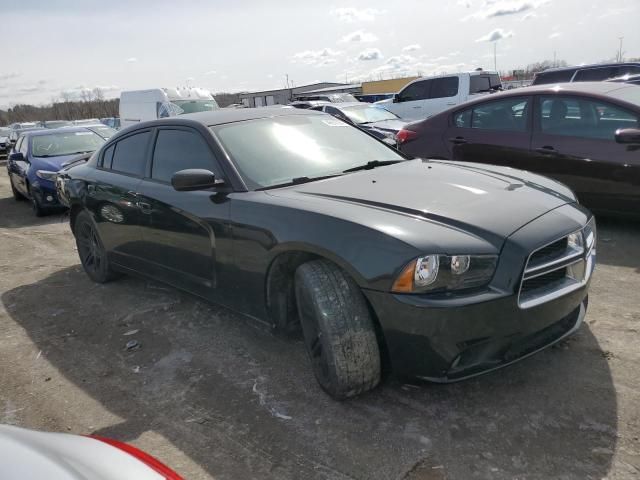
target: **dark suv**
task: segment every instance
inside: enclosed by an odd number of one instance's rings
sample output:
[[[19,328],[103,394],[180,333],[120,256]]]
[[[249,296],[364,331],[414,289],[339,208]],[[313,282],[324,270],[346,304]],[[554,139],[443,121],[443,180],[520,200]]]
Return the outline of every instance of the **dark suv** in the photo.
[[[553,68],[537,73],[534,78],[532,84],[537,85],[569,82],[592,81],[602,81],[626,75],[640,74],[640,63],[616,63],[614,64],[603,64],[579,66],[557,68]]]

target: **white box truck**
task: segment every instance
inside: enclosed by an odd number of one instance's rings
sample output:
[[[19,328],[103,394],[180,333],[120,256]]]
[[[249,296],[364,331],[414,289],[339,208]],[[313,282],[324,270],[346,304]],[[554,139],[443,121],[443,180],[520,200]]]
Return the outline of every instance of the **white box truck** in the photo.
[[[122,128],[144,121],[173,116],[181,114],[215,110],[219,107],[212,94],[207,90],[199,88],[157,88],[142,90],[121,91],[119,106],[119,111]]]
[[[483,94],[494,92],[502,88],[499,73],[480,70],[478,71],[419,78],[408,84],[391,98],[376,102],[377,105],[386,109],[406,120],[422,120]]]

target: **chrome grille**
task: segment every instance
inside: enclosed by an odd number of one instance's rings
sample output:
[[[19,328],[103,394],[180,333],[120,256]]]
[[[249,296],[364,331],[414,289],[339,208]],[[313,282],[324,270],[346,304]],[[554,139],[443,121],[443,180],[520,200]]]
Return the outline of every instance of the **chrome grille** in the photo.
[[[541,247],[530,254],[526,264],[521,283],[518,298],[519,307],[524,309],[533,307],[567,294],[584,286],[590,277],[595,265],[595,222],[593,218],[584,228]]]

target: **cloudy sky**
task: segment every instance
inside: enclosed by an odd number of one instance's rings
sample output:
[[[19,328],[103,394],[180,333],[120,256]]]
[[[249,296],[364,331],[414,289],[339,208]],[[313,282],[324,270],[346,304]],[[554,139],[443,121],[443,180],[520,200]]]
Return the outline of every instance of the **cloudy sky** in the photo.
[[[493,42],[497,42],[499,70],[515,69],[556,55],[572,64],[595,62],[614,57],[622,35],[626,57],[640,57],[640,0],[405,0],[398,2],[377,0],[338,2],[299,0],[107,0],[0,0],[5,37],[0,70],[0,108],[19,103],[48,103],[57,98],[78,96],[82,89],[100,87],[111,97],[125,89],[194,85],[217,92],[270,89],[284,86],[286,73],[296,86],[317,81],[355,81],[409,75],[461,71],[478,67],[493,68]]]

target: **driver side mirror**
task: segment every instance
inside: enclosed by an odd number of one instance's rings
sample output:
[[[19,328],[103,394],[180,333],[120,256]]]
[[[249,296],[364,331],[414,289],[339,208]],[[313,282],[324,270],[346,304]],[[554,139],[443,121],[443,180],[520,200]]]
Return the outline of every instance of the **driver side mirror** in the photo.
[[[615,133],[615,139],[616,143],[623,144],[640,144],[640,129],[628,128],[630,129],[618,129]]]
[[[9,160],[14,161],[25,161],[25,158],[22,152],[16,152],[9,155]]]
[[[175,172],[171,179],[171,184],[176,191],[189,191],[206,190],[214,187],[218,187],[224,185],[224,181],[215,178],[215,175],[211,171],[203,169],[186,169]]]
[[[397,93],[393,95],[392,103],[398,103],[402,100],[400,100],[400,95]]]

